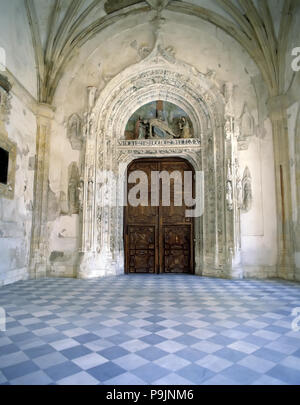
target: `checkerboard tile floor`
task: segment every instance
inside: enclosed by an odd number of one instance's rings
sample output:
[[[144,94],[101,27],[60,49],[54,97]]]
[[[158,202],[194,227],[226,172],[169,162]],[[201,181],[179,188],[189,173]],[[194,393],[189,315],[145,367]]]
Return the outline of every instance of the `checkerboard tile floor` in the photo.
[[[179,275],[125,275],[118,277],[95,280],[57,279],[29,280],[0,288],[0,306],[6,310],[7,317],[6,332],[0,332],[0,384],[86,384],[125,384],[153,384],[157,385],[174,384],[210,384],[230,385],[237,384],[300,384],[300,332],[292,331],[291,326],[293,309],[300,306],[300,284],[280,281],[226,280]]]

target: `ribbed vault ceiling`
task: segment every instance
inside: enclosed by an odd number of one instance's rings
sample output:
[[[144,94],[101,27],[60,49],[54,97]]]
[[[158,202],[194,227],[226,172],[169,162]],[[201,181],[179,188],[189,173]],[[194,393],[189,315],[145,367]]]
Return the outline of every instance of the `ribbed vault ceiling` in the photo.
[[[75,51],[100,32],[109,26],[131,15],[138,15],[142,23],[150,12],[153,16],[153,24],[163,18],[166,11],[203,19],[219,27],[241,44],[257,64],[267,85],[271,96],[280,95],[284,90],[285,65],[287,42],[295,13],[300,11],[300,2],[296,0],[196,0],[185,1],[163,0],[24,0],[31,30],[37,68],[38,98],[40,102],[51,103],[60,79],[67,64]]]

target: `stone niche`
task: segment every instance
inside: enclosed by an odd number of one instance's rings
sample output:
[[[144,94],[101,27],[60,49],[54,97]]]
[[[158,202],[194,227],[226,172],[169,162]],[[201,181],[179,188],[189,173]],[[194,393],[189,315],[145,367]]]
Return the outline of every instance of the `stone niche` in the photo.
[[[14,197],[15,182],[16,162],[16,144],[8,139],[8,135],[5,126],[5,124],[9,122],[10,105],[10,92],[11,86],[7,79],[4,76],[0,75],[0,197],[11,199],[15,198]]]

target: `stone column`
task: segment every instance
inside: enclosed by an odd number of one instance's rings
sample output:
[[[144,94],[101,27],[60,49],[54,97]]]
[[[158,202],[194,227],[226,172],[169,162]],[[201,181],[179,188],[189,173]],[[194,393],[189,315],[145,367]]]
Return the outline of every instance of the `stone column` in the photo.
[[[47,264],[47,246],[48,242],[47,227],[48,196],[49,180],[49,150],[51,127],[51,122],[54,116],[53,109],[49,104],[39,104],[36,111],[37,123],[36,148],[35,178],[34,181],[34,203],[32,223],[31,248],[30,261],[29,269],[31,278],[38,278],[46,276]]]
[[[292,228],[292,211],[291,190],[290,169],[289,146],[287,115],[285,106],[286,102],[285,95],[270,98],[268,103],[269,111],[273,132],[273,141],[275,168],[276,194],[277,212],[278,255],[277,268],[279,277],[290,280],[294,280],[294,250]]]
[[[88,109],[85,115],[85,121],[83,130],[84,146],[84,152],[82,172],[83,186],[83,196],[81,218],[81,247],[79,253],[79,262],[77,274],[77,277],[85,279],[93,277],[97,266],[97,257],[94,244],[94,235],[96,223],[95,221],[96,217],[95,209],[96,207],[95,201],[96,195],[96,139],[95,117],[92,111],[94,106],[96,94],[96,88],[92,87],[87,88]]]

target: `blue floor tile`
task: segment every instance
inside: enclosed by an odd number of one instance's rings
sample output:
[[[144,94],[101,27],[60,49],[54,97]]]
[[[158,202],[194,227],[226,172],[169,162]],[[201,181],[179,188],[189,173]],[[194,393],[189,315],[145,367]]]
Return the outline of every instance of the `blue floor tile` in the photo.
[[[20,350],[18,346],[14,344],[7,344],[9,345],[1,346],[0,347],[0,356],[18,352]]]
[[[156,347],[149,347],[137,352],[136,353],[136,354],[150,361],[153,361],[158,359],[164,356],[168,355],[168,353]]]
[[[91,333],[86,333],[88,334],[79,335],[81,336],[74,337],[75,340],[82,344],[88,343],[99,339],[99,336],[96,335]]]
[[[4,368],[1,370],[2,372],[8,380],[11,380],[15,378],[20,377],[38,370],[40,369],[31,361],[25,361],[25,362]]]
[[[0,384],[75,384],[79,382],[108,384],[172,384],[176,382],[191,384],[297,384],[300,378],[297,361],[300,356],[300,340],[290,329],[292,309],[299,306],[300,298],[299,284],[281,281],[239,280],[212,279],[198,276],[164,275],[149,277],[141,274],[94,280],[54,279],[28,280],[0,288],[0,305],[7,309],[7,333],[0,333]],[[246,353],[253,344],[258,348],[253,355]],[[241,350],[234,350],[228,346],[233,345]],[[259,366],[255,369],[256,360]]]
[[[269,371],[267,372],[267,376],[268,375],[289,384],[294,385],[300,385],[300,370],[298,370],[287,367],[281,365],[277,365]]]
[[[170,371],[153,363],[149,363],[149,364],[144,365],[132,371],[132,373],[138,377],[142,380],[149,384],[153,383],[153,381],[157,380],[165,376],[170,373]]]
[[[255,356],[260,357],[267,360],[275,362],[279,362],[284,358],[286,357],[286,354],[280,353],[280,352],[263,347],[263,348],[258,349],[255,353]]]
[[[244,358],[246,355],[246,353],[243,353],[239,351],[232,349],[226,347],[226,348],[221,349],[214,353],[215,355],[225,359],[233,362],[237,362]]]
[[[152,345],[156,345],[164,341],[165,339],[162,337],[158,335],[154,334],[150,334],[150,335],[145,336],[140,339],[147,343]]]
[[[24,332],[26,333],[17,334],[19,335],[10,336],[10,338],[13,342],[18,343],[23,342],[28,340],[33,339],[36,337],[33,333],[29,332]]]
[[[88,372],[90,374],[99,381],[103,383],[108,380],[112,378],[116,377],[126,372],[126,370],[125,370],[114,363],[112,362],[108,362],[96,367],[89,369]]]
[[[198,350],[191,348],[186,348],[176,352],[176,355],[192,362],[195,362],[199,360],[207,355],[207,353],[202,352]]]
[[[27,356],[32,359],[55,352],[55,350],[49,345],[41,345],[24,351]]]
[[[191,381],[195,384],[201,384],[216,374],[207,369],[202,367],[195,364],[192,364],[185,367],[178,371],[178,374],[186,379],[190,380]]]
[[[182,344],[186,346],[191,346],[199,342],[199,339],[196,338],[192,336],[188,335],[181,335],[181,336],[174,338],[174,342],[175,341]]]
[[[67,358],[71,360],[76,358],[81,357],[90,353],[91,353],[91,350],[83,346],[75,346],[61,351],[60,353]]]
[[[244,367],[236,364],[222,371],[221,374],[227,377],[240,384],[247,385],[251,384],[253,381],[257,380],[260,376],[260,374],[246,367]]]
[[[113,360],[124,356],[128,354],[129,352],[123,348],[118,346],[113,346],[98,352],[100,355],[108,359],[109,360]]]
[[[57,365],[48,368],[44,370],[47,375],[54,381],[57,381],[63,378],[65,378],[81,371],[81,369],[72,362],[70,361],[66,361],[68,362],[61,363]]]

